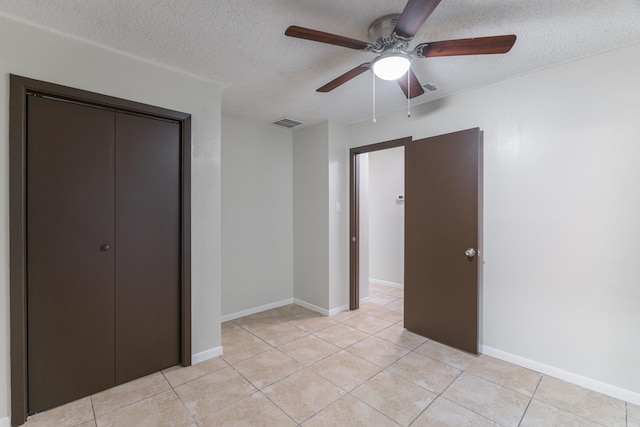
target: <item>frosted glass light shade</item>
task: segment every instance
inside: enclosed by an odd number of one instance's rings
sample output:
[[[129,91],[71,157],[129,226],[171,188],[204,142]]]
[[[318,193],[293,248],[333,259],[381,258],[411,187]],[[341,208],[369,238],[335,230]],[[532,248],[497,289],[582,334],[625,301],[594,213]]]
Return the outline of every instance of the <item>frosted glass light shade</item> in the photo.
[[[396,80],[405,74],[406,74],[410,67],[411,62],[407,54],[400,53],[394,53],[386,55],[381,55],[373,61],[371,66],[374,74],[379,78],[385,80]]]

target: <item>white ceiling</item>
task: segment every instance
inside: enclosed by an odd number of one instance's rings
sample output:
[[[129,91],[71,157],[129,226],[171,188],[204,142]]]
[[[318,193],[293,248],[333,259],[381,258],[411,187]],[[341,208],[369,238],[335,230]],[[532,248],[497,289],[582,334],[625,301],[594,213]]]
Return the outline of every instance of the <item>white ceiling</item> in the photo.
[[[368,72],[327,94],[318,93],[314,90],[350,69],[373,58],[374,54],[283,36],[288,25],[297,25],[367,41],[368,24],[381,15],[402,12],[407,0],[45,0],[0,0],[0,14],[65,33],[223,84],[223,113],[253,118],[266,122],[285,117],[311,123],[327,119],[348,123],[370,118],[372,114],[372,77]],[[422,83],[433,82],[440,90],[413,99],[413,105],[627,45],[640,42],[640,0],[443,0],[410,44],[448,39],[509,34],[516,34],[518,38],[511,52],[501,55],[417,59],[412,67]],[[395,82],[377,81],[377,109],[379,115],[406,107],[407,101]],[[606,90],[606,80],[584,90]]]

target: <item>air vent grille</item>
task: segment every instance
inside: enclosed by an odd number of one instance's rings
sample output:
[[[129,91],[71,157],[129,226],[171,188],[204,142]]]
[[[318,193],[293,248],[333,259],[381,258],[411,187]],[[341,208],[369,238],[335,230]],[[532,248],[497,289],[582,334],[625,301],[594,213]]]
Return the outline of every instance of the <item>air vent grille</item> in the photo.
[[[422,85],[426,92],[433,92],[437,90],[438,90],[438,88],[435,84],[435,83],[430,82]]]
[[[293,119],[287,118],[283,118],[270,123],[273,125],[283,127],[290,129],[304,124],[304,123]]]

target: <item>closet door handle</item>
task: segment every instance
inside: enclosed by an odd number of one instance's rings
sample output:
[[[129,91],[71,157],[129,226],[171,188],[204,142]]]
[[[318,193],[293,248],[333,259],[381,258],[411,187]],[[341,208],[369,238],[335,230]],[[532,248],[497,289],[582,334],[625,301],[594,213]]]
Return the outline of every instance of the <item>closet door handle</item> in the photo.
[[[102,245],[100,249],[101,249],[101,251],[105,252],[110,250],[110,245],[106,244],[105,244],[103,245]]]

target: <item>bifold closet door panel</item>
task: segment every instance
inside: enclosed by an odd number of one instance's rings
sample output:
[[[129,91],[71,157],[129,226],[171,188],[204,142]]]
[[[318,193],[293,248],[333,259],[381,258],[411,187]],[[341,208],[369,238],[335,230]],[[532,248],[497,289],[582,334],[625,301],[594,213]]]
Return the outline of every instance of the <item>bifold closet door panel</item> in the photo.
[[[180,251],[180,127],[177,123],[122,113],[116,113],[116,202],[115,206],[116,216],[116,382],[122,383],[179,363]]]
[[[114,229],[114,112],[40,97],[29,96],[27,128],[27,236],[28,412],[33,413],[48,409],[107,388],[114,384],[114,253],[113,249]]]

